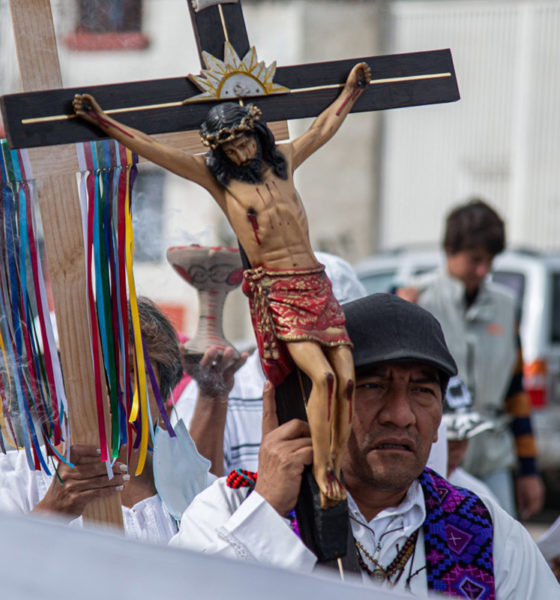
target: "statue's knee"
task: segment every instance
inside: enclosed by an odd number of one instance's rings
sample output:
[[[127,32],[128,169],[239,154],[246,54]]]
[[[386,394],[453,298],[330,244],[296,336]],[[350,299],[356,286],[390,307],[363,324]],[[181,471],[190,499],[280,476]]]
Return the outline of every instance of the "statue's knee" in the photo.
[[[334,373],[330,372],[324,372],[318,379],[314,381],[314,385],[325,394],[330,398],[334,395],[336,386],[336,379]]]

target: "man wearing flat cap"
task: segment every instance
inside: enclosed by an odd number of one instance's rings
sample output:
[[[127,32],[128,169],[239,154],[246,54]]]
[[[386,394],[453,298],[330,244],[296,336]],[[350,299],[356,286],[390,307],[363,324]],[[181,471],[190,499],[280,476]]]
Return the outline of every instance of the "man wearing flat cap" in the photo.
[[[355,543],[356,564],[366,585],[383,584],[424,597],[430,591],[456,597],[483,599],[547,599],[560,596],[558,584],[526,530],[491,500],[481,499],[472,492],[456,487],[425,466],[442,417],[442,400],[449,378],[456,374],[456,364],[448,350],[438,321],[424,309],[389,294],[377,294],[343,305],[348,331],[353,344],[357,386],[352,421],[352,431],[343,463],[343,474],[348,496],[351,528]],[[260,451],[258,475],[238,472],[219,480],[198,496],[183,515],[180,530],[171,543],[208,553],[310,572],[316,566],[316,558],[298,538],[298,527],[291,514],[296,503],[304,467],[312,463],[312,449],[308,425],[295,419],[278,427],[272,386],[267,382],[264,395],[263,438]],[[256,483],[240,487],[245,481]]]

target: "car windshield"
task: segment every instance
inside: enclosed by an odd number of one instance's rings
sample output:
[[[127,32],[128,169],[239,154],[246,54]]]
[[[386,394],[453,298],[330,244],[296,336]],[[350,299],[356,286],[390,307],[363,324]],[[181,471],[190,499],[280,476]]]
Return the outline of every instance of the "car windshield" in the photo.
[[[552,310],[551,321],[552,325],[551,330],[551,342],[560,342],[560,271],[552,274]]]
[[[360,279],[364,286],[368,294],[383,292],[389,292],[394,283],[396,272],[394,269],[392,270],[381,271],[360,277]]]

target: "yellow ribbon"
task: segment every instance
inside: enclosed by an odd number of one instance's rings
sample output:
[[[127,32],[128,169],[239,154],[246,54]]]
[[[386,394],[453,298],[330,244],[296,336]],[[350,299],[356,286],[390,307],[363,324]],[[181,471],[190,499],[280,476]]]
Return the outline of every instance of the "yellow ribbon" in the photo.
[[[130,309],[133,328],[134,349],[135,385],[136,385],[129,420],[132,424],[137,418],[139,410],[141,410],[141,440],[139,448],[139,458],[135,474],[140,476],[144,467],[148,450],[149,432],[148,404],[146,374],[146,370],[142,342],[141,332],[134,279],[133,272],[134,250],[134,236],[130,206],[130,189],[128,176],[126,182],[125,206],[126,266],[129,294]],[[127,160],[127,169],[132,163],[132,153],[128,148],[126,152]]]

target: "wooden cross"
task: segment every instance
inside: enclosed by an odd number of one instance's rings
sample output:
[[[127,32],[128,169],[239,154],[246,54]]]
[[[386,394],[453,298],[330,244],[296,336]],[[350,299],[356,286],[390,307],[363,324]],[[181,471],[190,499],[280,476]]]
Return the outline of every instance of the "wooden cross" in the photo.
[[[251,98],[251,102],[259,106],[267,122],[316,116],[336,98],[352,66],[361,61],[368,62],[372,71],[372,83],[353,108],[354,112],[368,111],[454,101],[460,99],[450,50],[436,51],[351,59],[278,68],[274,80],[277,84],[289,88],[292,92]],[[116,115],[121,122],[150,134],[196,130],[214,102],[206,102],[184,105],[183,101],[201,94],[199,88],[186,77],[87,87],[87,92],[92,94],[110,115]],[[82,87],[52,90],[42,92],[6,95],[0,99],[9,144],[13,147],[31,147],[89,141],[105,137],[103,133],[74,116],[71,102],[75,93],[82,93],[86,88]],[[216,1],[187,0],[195,31],[199,52],[205,51],[223,60],[224,41],[228,40],[241,58],[250,50],[240,0]],[[193,2],[206,7],[196,11]]]
[[[82,225],[76,180],[76,174],[79,170],[75,144],[59,145],[54,154],[50,148],[30,148],[29,155],[38,197],[44,233],[45,247],[57,319],[62,367],[64,375],[73,443],[99,444],[97,417],[94,398],[94,375],[89,351],[90,345],[86,296],[86,281]],[[62,82],[56,40],[51,11],[50,0],[10,0],[10,5],[19,67],[23,89],[27,91],[62,87]],[[84,512],[84,520],[108,523],[122,527],[122,514],[120,497],[116,496],[89,503]],[[197,131],[164,134],[156,137],[162,141],[186,152],[196,153],[204,150]],[[275,125],[275,135],[281,139],[288,137],[287,127],[284,123]],[[6,117],[6,126],[11,119]]]
[[[372,83],[352,109],[356,112],[455,101],[459,96],[450,50],[438,50],[427,52],[353,59],[278,68],[274,82],[290,89],[291,93],[256,97],[249,99],[260,107],[267,121],[316,116],[337,97],[351,67],[358,62],[368,62],[372,71]],[[188,78],[180,78],[88,87],[87,92],[92,93],[109,114],[118,113],[119,121],[150,134],[176,135],[177,131],[189,132],[191,140],[210,107],[217,102],[184,104],[184,99],[191,99],[200,94],[200,90]],[[9,143],[14,147],[33,147],[81,142],[103,138],[104,134],[81,120],[75,118],[71,104],[74,94],[86,91],[81,87],[72,89],[60,89],[4,96],[0,101]],[[187,0],[201,57],[204,51],[219,59],[224,59],[224,42],[229,42],[240,58],[248,52],[249,46],[240,0]],[[280,406],[282,420],[302,413],[303,403],[293,408]],[[286,132],[284,123],[270,126],[277,138]],[[296,379],[292,384],[299,388],[303,384]],[[307,502],[313,501],[308,493]]]

